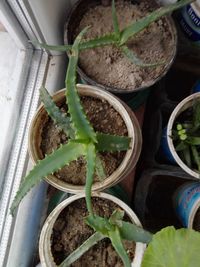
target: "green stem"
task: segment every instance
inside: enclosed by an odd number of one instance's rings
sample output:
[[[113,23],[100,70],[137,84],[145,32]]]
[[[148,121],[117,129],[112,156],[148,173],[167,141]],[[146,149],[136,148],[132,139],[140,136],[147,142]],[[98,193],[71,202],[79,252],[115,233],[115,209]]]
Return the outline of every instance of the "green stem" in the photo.
[[[200,160],[198,152],[196,148],[196,147],[191,145],[191,149],[194,160],[198,168],[198,171],[200,171]]]

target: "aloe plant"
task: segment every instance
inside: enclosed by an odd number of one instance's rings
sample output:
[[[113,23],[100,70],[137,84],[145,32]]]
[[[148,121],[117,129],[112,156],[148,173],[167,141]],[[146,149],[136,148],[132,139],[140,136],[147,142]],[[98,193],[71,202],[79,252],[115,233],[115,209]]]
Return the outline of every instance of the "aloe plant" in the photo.
[[[87,207],[90,214],[93,214],[91,202],[91,190],[95,169],[100,178],[104,177],[104,171],[99,157],[98,156],[98,152],[107,151],[124,151],[129,150],[130,138],[125,136],[118,136],[95,132],[87,118],[80,101],[76,86],[76,70],[78,58],[80,41],[87,28],[78,35],[72,47],[65,82],[67,88],[65,92],[68,109],[69,117],[65,114],[63,114],[55,104],[45,88],[41,87],[41,98],[48,113],[60,128],[64,130],[68,137],[68,143],[60,146],[57,150],[40,161],[37,164],[23,180],[12,204],[11,211],[13,213],[20,202],[30,189],[38,183],[45,177],[53,173],[66,165],[82,156],[86,158],[86,187],[85,185]]]
[[[181,158],[184,162],[189,168],[193,168],[200,172],[200,102],[198,99],[196,102],[195,100],[190,113],[189,116],[185,113],[185,115],[182,114],[182,117],[181,122],[176,123],[175,128],[176,126],[176,128],[172,130],[172,135],[173,141],[175,145],[175,149]]]
[[[120,31],[115,6],[115,2],[116,1],[112,0],[112,16],[114,32],[89,40],[80,42],[79,49],[82,50],[103,46],[114,45],[121,50],[124,55],[134,64],[143,67],[152,67],[160,65],[166,62],[157,62],[153,63],[143,62],[133,51],[128,48],[127,43],[131,37],[132,40],[136,35],[147,27],[153,22],[170,13],[194,1],[195,0],[181,0],[176,3],[162,7],[161,7],[154,11],[148,14],[143,18],[139,19],[131,24]],[[51,50],[64,51],[70,51],[72,47],[71,45],[65,45],[57,46],[44,44],[40,43],[39,45],[44,48]]]

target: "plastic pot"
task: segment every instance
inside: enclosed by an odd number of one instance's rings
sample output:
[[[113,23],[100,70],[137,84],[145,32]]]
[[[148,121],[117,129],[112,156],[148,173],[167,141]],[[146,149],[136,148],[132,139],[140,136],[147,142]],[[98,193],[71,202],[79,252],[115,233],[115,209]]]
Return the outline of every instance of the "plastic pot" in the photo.
[[[121,88],[117,88],[113,86],[103,85],[87,75],[85,71],[84,71],[79,65],[77,69],[80,76],[82,80],[89,84],[93,85],[111,92],[118,95],[131,94],[134,100],[134,94],[135,92],[143,90],[152,86],[164,76],[166,75],[172,64],[174,60],[176,54],[177,46],[177,34],[175,25],[173,19],[169,16],[164,19],[167,26],[171,34],[172,38],[173,48],[170,56],[167,60],[162,71],[155,78],[148,81],[144,85],[131,89],[126,90]],[[89,9],[101,4],[101,0],[79,0],[73,7],[66,22],[65,27],[64,40],[65,44],[72,44],[74,40],[73,41],[73,37],[74,33],[78,27],[83,16],[87,11]],[[155,1],[155,6],[159,6],[158,5]]]
[[[189,108],[193,106],[194,101],[198,100],[199,102],[200,98],[200,93],[196,93],[187,97],[179,103],[173,111],[169,119],[169,121],[167,127],[167,142],[171,153],[174,159],[179,166],[186,172],[192,176],[198,179],[200,179],[200,174],[196,171],[189,168],[181,159],[177,153],[174,146],[173,141],[171,137],[172,136],[172,132],[173,126],[176,121],[176,120],[180,114]]]
[[[121,163],[117,169],[108,177],[102,181],[98,182],[94,182],[92,190],[103,190],[114,185],[129,175],[133,170],[138,160],[141,151],[142,141],[140,127],[137,120],[135,116],[131,110],[126,104],[121,102],[118,98],[107,92],[96,87],[85,85],[77,85],[78,91],[81,96],[90,96],[99,99],[103,99],[107,101],[120,115],[124,121],[128,132],[128,136],[131,137],[130,149],[126,151],[125,155]],[[42,152],[40,148],[41,140],[42,126],[48,115],[42,104],[38,109],[34,117],[30,128],[29,135],[29,152],[30,156],[34,163],[43,158]],[[84,191],[84,185],[74,185],[66,182],[59,179],[54,175],[50,175],[44,179],[49,183],[60,190],[72,193],[79,193]],[[57,92],[54,96],[54,101],[58,104],[65,103],[65,89],[64,89]]]
[[[42,267],[55,267],[57,266],[54,261],[53,258],[51,251],[51,240],[52,230],[55,222],[62,210],[66,207],[72,203],[72,202],[85,197],[84,193],[82,194],[76,195],[69,198],[59,204],[52,212],[48,217],[42,229],[40,237],[39,246],[39,251]],[[105,193],[94,193],[93,196],[98,197],[109,200],[117,204],[120,208],[124,210],[132,222],[138,225],[138,226],[142,226],[139,220],[135,214],[125,203],[113,196]],[[146,247],[146,245],[142,243],[136,243],[135,257],[132,263],[132,267],[139,267],[141,264],[142,259],[144,251]]]
[[[189,182],[184,184],[178,188],[174,195],[174,208],[177,216],[181,222],[183,226],[189,228],[193,228],[194,226],[194,219],[197,212],[200,207],[200,183],[198,182]],[[200,230],[200,226],[199,224],[199,228]]]

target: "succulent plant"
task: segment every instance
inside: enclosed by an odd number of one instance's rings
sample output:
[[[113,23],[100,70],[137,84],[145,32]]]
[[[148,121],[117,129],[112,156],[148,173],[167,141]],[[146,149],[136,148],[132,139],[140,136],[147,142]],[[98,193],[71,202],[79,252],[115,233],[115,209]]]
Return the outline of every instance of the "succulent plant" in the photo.
[[[93,215],[91,201],[91,190],[95,168],[97,173],[100,177],[104,176],[103,167],[100,159],[96,152],[107,151],[111,152],[116,151],[124,151],[129,150],[130,138],[126,136],[118,136],[95,132],[88,119],[87,118],[80,101],[76,86],[76,72],[79,50],[79,44],[84,33],[85,33],[87,29],[86,27],[77,37],[71,49],[71,54],[69,59],[69,63],[66,76],[66,98],[68,109],[69,117],[61,111],[59,109],[55,104],[45,88],[41,87],[41,97],[45,107],[49,115],[56,123],[67,135],[69,138],[68,143],[61,146],[51,154],[46,156],[43,160],[37,162],[37,164],[23,180],[12,204],[11,209],[12,214],[22,199],[32,187],[39,183],[42,179],[50,174],[52,174],[59,169],[82,156],[84,156],[86,160],[86,197],[87,207],[90,213]]]
[[[126,43],[130,38],[134,38],[136,35],[147,27],[153,22],[170,13],[194,1],[195,0],[181,0],[176,3],[161,7],[154,11],[148,14],[144,17],[132,23],[120,31],[115,6],[115,2],[116,1],[112,0],[112,16],[114,32],[90,40],[82,41],[79,46],[79,50],[83,50],[93,48],[99,47],[103,46],[114,45],[120,49],[123,53],[130,61],[136,65],[143,67],[152,67],[164,64],[166,62],[159,62],[151,63],[143,62],[133,51],[129,49]],[[71,51],[71,45],[65,45],[57,46],[44,44],[40,43],[39,45],[44,48],[51,50],[64,51]]]
[[[200,100],[195,100],[192,107],[189,112],[189,110],[188,110],[182,114],[182,119],[177,124],[176,122],[176,126],[177,127],[172,130],[172,138],[175,145],[175,149],[176,151],[184,162],[185,163],[186,163],[189,168],[193,168],[199,172],[200,172]]]

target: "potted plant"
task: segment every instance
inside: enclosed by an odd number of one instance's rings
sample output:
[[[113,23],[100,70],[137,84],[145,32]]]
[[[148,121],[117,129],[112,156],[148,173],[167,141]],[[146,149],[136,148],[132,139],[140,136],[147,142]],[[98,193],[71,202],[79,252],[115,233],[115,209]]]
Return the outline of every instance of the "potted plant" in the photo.
[[[196,93],[187,97],[178,104],[170,116],[169,121],[167,127],[167,140],[170,151],[173,157],[176,162],[182,169],[195,178],[200,179],[200,154],[199,156],[200,141],[200,93]]]
[[[119,2],[117,7],[119,13],[117,18],[114,1],[112,1],[112,12],[110,5],[103,7],[99,4],[104,1],[91,1],[79,1],[74,7],[66,24],[65,35],[65,46],[52,46],[41,44],[45,48],[63,51],[68,51],[71,47],[69,44],[73,43],[75,35],[85,25],[91,25],[91,31],[88,31],[88,38],[80,44],[80,49],[82,50],[80,62],[78,70],[80,75],[86,82],[116,93],[128,93],[149,87],[164,75],[165,75],[172,63],[176,53],[176,43],[177,39],[174,24],[170,18],[162,18],[158,23],[152,23],[158,20],[163,16],[191,2],[193,0],[182,0],[174,4],[164,7],[159,8],[155,1],[142,1],[140,4],[129,1]],[[156,48],[155,40],[160,40],[160,46]],[[93,19],[97,16],[101,17],[98,19]],[[98,13],[93,15],[93,10]],[[104,24],[100,26],[100,21]],[[157,30],[157,36],[154,35]],[[127,19],[125,15],[127,11]],[[118,20],[119,15],[121,20]]]
[[[123,266],[120,257],[125,258],[124,262],[130,261],[126,257],[126,253],[123,249],[123,244],[126,250],[129,250],[128,254],[134,266],[140,266],[146,245],[143,243],[137,243],[141,241],[148,242],[151,240],[151,234],[143,230],[137,217],[131,209],[123,202],[117,198],[105,193],[94,193],[92,197],[92,203],[94,214],[101,221],[98,225],[104,227],[103,223],[107,223],[111,228],[104,229],[104,233],[93,230],[88,224],[92,217],[88,216],[87,209],[85,203],[85,194],[82,193],[68,198],[57,206],[47,218],[41,232],[39,246],[40,260],[43,267],[64,266],[71,266],[74,260],[83,255],[80,261],[76,262],[80,266]],[[130,227],[127,232],[123,231],[126,238],[130,240],[131,234],[137,242],[126,241],[120,244],[120,234],[114,233],[113,230],[115,223],[119,223],[125,213],[126,215],[123,224]],[[141,226],[139,227],[136,232],[135,225]],[[110,236],[112,244],[109,242],[108,236]],[[70,255],[70,257],[62,263],[65,258]],[[115,249],[120,255],[121,256],[117,256]],[[97,245],[95,247],[91,246],[95,244]],[[88,221],[85,220],[87,215]],[[130,232],[133,228],[134,232]],[[89,247],[91,249],[88,253]]]
[[[106,181],[97,183],[94,187],[95,190],[103,189],[116,183],[128,173],[136,164],[141,148],[141,138],[138,124],[135,118],[134,119],[135,125],[130,127],[126,136],[122,136],[100,132],[96,132],[88,120],[81,104],[80,103],[80,98],[76,86],[76,67],[78,59],[79,45],[82,36],[87,29],[86,29],[80,33],[73,45],[66,77],[66,91],[67,111],[70,117],[63,113],[55,104],[45,88],[42,88],[42,97],[46,110],[53,120],[58,124],[68,137],[67,143],[63,144],[56,150],[42,160],[39,160],[34,168],[23,180],[17,193],[12,205],[11,210],[14,211],[19,204],[21,200],[30,189],[44,178],[72,162],[83,157],[85,160],[85,175],[86,177],[85,182],[87,201],[89,201],[95,173],[96,172],[101,179],[105,179],[104,167],[101,158],[97,152],[114,152],[127,151],[123,157],[122,161],[115,175]],[[119,109],[121,108],[127,115],[122,118],[125,119],[127,124],[133,124],[125,109],[118,101],[114,106],[120,105]],[[68,188],[66,184],[62,189],[71,192],[79,192],[84,189],[84,186],[76,188]],[[98,94],[98,96],[104,94],[101,90]],[[55,186],[57,181],[52,182]],[[58,188],[62,187],[58,184]],[[92,97],[97,96],[93,94]],[[121,124],[118,128],[123,126]],[[134,126],[137,128],[136,132]]]
[[[53,267],[58,266],[62,267],[71,266],[88,266],[96,264],[96,266],[110,266],[159,267],[173,267],[186,266],[199,267],[200,256],[198,249],[200,242],[200,233],[190,229],[176,229],[172,226],[162,229],[154,235],[147,231],[143,230],[137,218],[131,209],[114,197],[104,193],[93,194],[93,206],[96,213],[92,216],[87,213],[84,204],[84,194],[73,196],[64,201],[57,206],[48,217],[42,229],[39,247],[41,263],[43,267]],[[122,260],[124,265],[123,266],[110,247],[110,241]],[[129,260],[127,256],[133,256],[131,251],[136,241],[135,256]],[[117,206],[112,203],[103,204],[102,200],[114,202]],[[123,220],[124,211],[127,216]],[[92,229],[84,225],[84,223],[88,224]],[[146,243],[148,246],[144,252]],[[99,203],[100,209],[96,208]],[[131,243],[126,243],[126,239]],[[80,209],[80,213],[76,210]],[[129,221],[126,220],[129,216]],[[106,253],[109,253],[106,258]]]

